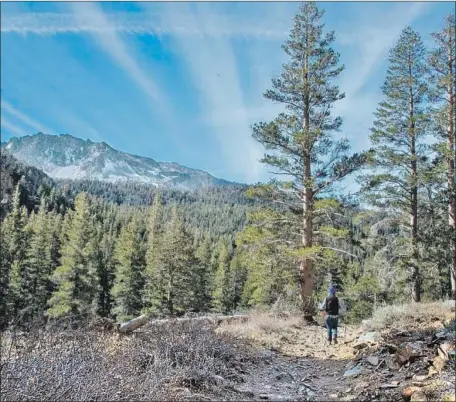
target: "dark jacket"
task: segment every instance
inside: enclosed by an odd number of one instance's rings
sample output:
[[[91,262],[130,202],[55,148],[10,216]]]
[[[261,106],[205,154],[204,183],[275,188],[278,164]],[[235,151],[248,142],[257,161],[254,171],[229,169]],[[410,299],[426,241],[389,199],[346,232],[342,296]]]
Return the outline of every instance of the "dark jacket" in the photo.
[[[324,302],[323,308],[325,312],[329,315],[339,315],[339,299],[335,296],[327,296]]]

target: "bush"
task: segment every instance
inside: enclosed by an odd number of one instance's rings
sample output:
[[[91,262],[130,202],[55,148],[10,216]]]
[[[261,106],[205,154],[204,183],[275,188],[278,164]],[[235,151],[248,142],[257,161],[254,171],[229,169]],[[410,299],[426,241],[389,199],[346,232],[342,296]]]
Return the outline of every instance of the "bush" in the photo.
[[[454,301],[450,300],[445,301],[426,303],[411,303],[407,304],[383,306],[375,309],[371,322],[371,327],[374,329],[381,329],[393,326],[398,327],[404,326],[413,327],[414,324],[425,322],[429,323],[436,320],[444,322],[449,316],[454,316],[455,308]]]
[[[88,329],[66,330],[37,330],[24,334],[11,332],[3,334],[3,351],[0,372],[2,388],[1,401],[31,400],[150,400],[151,396],[159,400],[171,399],[178,388],[183,386],[201,390],[209,390],[219,385],[223,378],[234,378],[238,367],[243,364],[245,359],[255,359],[250,352],[235,345],[227,334],[216,334],[211,326],[191,323],[166,324],[128,335],[123,335],[113,332],[101,332]]]
[[[356,324],[360,323],[363,319],[370,318],[372,315],[374,308],[373,303],[366,301],[357,301],[349,303],[348,308],[348,312],[343,318],[344,322],[348,324]]]

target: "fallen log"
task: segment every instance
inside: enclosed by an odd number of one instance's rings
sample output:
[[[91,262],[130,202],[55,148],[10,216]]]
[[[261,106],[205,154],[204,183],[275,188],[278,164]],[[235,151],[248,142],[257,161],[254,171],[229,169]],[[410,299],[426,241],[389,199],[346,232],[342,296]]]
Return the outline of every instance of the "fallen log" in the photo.
[[[142,315],[140,316],[120,325],[118,329],[119,331],[120,332],[125,333],[133,331],[147,323],[148,319],[147,315]]]
[[[125,323],[120,324],[118,327],[119,332],[124,333],[131,332],[145,325],[145,324],[152,325],[158,325],[170,323],[197,321],[205,321],[214,325],[219,325],[223,323],[227,323],[235,321],[245,322],[249,319],[249,315],[214,316],[216,317],[205,316],[197,317],[190,317],[176,318],[164,319],[152,320],[146,315],[142,315]]]

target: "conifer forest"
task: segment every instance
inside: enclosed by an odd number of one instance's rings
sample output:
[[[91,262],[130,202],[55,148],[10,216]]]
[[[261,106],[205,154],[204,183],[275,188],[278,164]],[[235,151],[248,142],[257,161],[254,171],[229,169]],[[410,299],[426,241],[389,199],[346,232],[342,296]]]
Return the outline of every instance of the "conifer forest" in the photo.
[[[311,319],[330,284],[335,284],[347,308],[346,322],[357,322],[371,315],[375,308],[385,304],[433,301],[456,297],[456,33],[454,13],[442,20],[440,29],[424,38],[410,27],[404,28],[389,53],[381,100],[374,113],[368,151],[351,153],[342,120],[332,109],[346,96],[336,83],[344,68],[334,47],[338,34],[325,25],[324,10],[314,2],[305,2],[298,10],[283,48],[288,60],[263,96],[271,102],[284,105],[284,111],[272,120],[254,123],[250,134],[265,149],[262,163],[275,173],[271,182],[248,185],[231,183],[184,190],[130,182],[114,183],[92,180],[56,179],[18,160],[1,144],[1,191],[0,316],[2,329],[14,322],[25,324],[71,319],[73,323],[105,316],[121,323],[143,314],[159,318],[208,313],[228,314],[283,304]],[[357,191],[347,190],[347,179],[358,185]]]

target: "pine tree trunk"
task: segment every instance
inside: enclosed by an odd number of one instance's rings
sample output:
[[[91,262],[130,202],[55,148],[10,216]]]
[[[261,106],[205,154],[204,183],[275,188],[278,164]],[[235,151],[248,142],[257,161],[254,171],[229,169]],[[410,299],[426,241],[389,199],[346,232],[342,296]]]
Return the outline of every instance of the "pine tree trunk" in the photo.
[[[415,125],[414,102],[412,88],[410,85],[410,139],[411,147],[410,151],[411,161],[411,174],[412,178],[411,199],[411,212],[412,248],[411,252],[412,262],[412,285],[413,289],[412,294],[413,299],[416,303],[421,301],[421,286],[420,273],[418,263],[418,194],[417,171],[416,139]],[[409,65],[410,76],[410,80],[412,78],[411,71],[411,65]]]
[[[448,64],[450,77],[448,84],[448,101],[449,105],[448,122],[448,138],[447,142],[448,146],[448,183],[449,199],[448,204],[450,235],[450,244],[451,258],[450,269],[451,295],[453,299],[456,299],[456,185],[455,158],[456,154],[455,145],[455,116],[456,102],[453,85],[456,78],[454,74],[455,67],[453,64],[453,39],[451,33],[449,36],[449,43]]]
[[[304,134],[303,138],[304,166],[304,189],[305,191],[303,203],[303,232],[302,243],[305,248],[311,248],[313,244],[313,191],[311,166],[310,123],[310,102],[308,90],[304,97],[304,109],[303,128]],[[312,296],[313,292],[313,260],[308,257],[304,257],[300,265],[300,289],[303,306],[304,318],[308,321],[313,321],[312,317],[314,312]],[[308,55],[305,55],[303,75],[304,87],[309,87],[308,78]],[[306,46],[306,53],[307,53],[308,46]]]
[[[304,318],[308,321],[312,321],[312,316],[314,312],[312,296],[313,290],[313,260],[307,257],[302,260],[300,266],[300,285],[301,297],[303,304]],[[306,191],[304,204],[303,233],[302,241],[304,248],[310,248],[313,244],[313,221],[312,198],[311,188],[307,188]]]

